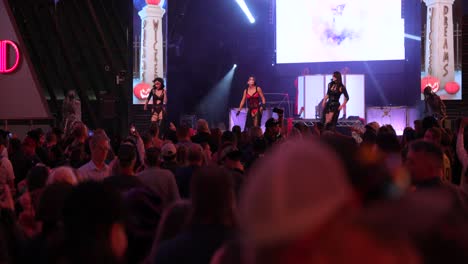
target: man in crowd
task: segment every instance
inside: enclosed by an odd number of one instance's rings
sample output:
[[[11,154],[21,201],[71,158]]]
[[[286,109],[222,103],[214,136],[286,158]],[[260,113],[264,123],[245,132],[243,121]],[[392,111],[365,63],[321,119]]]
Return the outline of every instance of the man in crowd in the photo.
[[[280,122],[273,118],[271,118],[266,121],[265,126],[264,138],[267,142],[267,146],[270,147],[275,143],[279,141],[282,137],[281,133],[281,129]]]
[[[110,176],[110,167],[105,163],[110,147],[109,140],[105,134],[96,134],[90,139],[91,160],[87,163],[81,167],[80,167],[78,171],[80,175],[82,181],[86,180],[90,180],[101,181]]]
[[[235,192],[238,198],[239,197],[241,187],[244,180],[244,166],[241,162],[242,152],[235,147],[231,145],[224,148],[221,153],[221,163],[230,173],[233,178]]]
[[[144,184],[135,176],[134,171],[134,167],[136,163],[136,148],[132,145],[128,143],[125,143],[120,146],[118,153],[118,159],[119,173],[115,175],[105,178],[104,183],[118,190],[123,193],[133,188],[140,187],[144,187]]]
[[[441,185],[444,172],[443,169],[443,154],[441,148],[432,143],[420,140],[418,140],[413,142],[409,145],[408,152],[405,158],[405,164],[410,174],[413,185],[417,188],[437,187]]]
[[[215,145],[212,139],[209,127],[207,121],[203,119],[199,119],[197,122],[197,134],[191,137],[192,142],[199,144],[205,143],[209,144],[211,149],[214,149]]]
[[[170,170],[174,175],[178,166],[176,159],[177,150],[174,144],[172,143],[167,143],[162,146],[161,150],[161,154],[163,161],[162,165],[160,166],[164,169]]]
[[[15,179],[15,184],[17,184],[26,178],[28,171],[38,163],[42,162],[36,154],[36,143],[31,137],[26,137],[21,144],[21,148],[14,155],[10,154],[10,159],[14,169]]]
[[[186,199],[190,198],[190,186],[192,177],[194,173],[202,167],[204,158],[202,148],[197,144],[189,148],[187,160],[188,160],[188,166],[179,168],[176,171],[176,180],[180,195],[182,198]]]
[[[178,140],[177,144],[177,148],[180,148],[178,147],[183,146],[187,148],[188,149],[194,144],[191,139],[190,130],[190,128],[189,127],[185,125],[182,125],[177,128],[177,140]]]
[[[48,154],[47,149],[45,145],[46,140],[44,132],[41,128],[37,128],[32,130],[27,133],[28,137],[29,137],[35,141],[36,145],[35,152],[37,156],[41,161],[42,163],[47,164],[48,164]]]
[[[160,169],[160,150],[157,148],[150,148],[146,150],[146,156],[145,161],[146,169],[143,171],[137,174],[137,176],[143,183],[154,191],[162,200],[164,205],[168,205],[179,199],[180,199],[179,193],[175,179],[175,178],[172,172],[166,169]]]
[[[441,149],[442,133],[441,128],[433,127],[426,130],[426,131],[424,135],[424,140],[432,143]],[[452,175],[451,164],[450,160],[447,155],[443,152],[443,174],[441,180],[445,183],[451,183],[452,181]]]

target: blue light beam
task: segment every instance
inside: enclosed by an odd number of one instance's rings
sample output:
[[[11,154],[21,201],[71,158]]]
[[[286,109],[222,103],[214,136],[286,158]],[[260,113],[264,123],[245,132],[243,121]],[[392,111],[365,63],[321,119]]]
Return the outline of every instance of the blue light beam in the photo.
[[[250,22],[251,24],[255,23],[255,19],[248,8],[246,2],[245,4],[245,0],[236,0],[236,1],[241,9],[242,9],[245,14]]]
[[[229,101],[229,97],[231,90],[232,83],[237,67],[232,66],[222,79],[217,82],[210,91],[206,94],[202,100],[200,100],[200,104],[196,107],[197,113],[201,113],[201,116],[204,116],[205,119],[218,122],[224,118],[226,114],[227,106]]]

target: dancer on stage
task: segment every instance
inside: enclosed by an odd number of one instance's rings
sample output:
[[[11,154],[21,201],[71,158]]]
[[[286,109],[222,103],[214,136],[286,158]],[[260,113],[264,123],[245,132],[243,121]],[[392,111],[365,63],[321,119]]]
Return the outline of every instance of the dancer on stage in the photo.
[[[327,93],[324,98],[322,102],[322,108],[324,108],[322,120],[326,129],[330,129],[334,130],[336,126],[340,111],[344,108],[350,98],[345,87],[342,82],[342,76],[340,72],[337,71],[333,73],[332,81],[328,84],[328,88]],[[339,101],[342,94],[346,97],[342,105],[341,106]]]
[[[240,113],[240,111],[244,105],[246,100],[248,100],[247,103],[248,111],[245,125],[244,130],[248,130],[250,128],[255,126],[260,127],[261,125],[262,114],[266,101],[262,89],[257,85],[255,77],[250,76],[248,80],[248,87],[244,90],[242,99],[239,107],[237,113],[237,117]],[[259,103],[261,98],[261,104]]]
[[[152,97],[153,99],[153,106],[151,109],[151,124],[157,124],[161,129],[161,125],[164,119],[165,119],[166,111],[167,96],[163,79],[158,77],[153,80],[154,85],[145,103],[144,108],[145,112],[147,110],[147,106]]]

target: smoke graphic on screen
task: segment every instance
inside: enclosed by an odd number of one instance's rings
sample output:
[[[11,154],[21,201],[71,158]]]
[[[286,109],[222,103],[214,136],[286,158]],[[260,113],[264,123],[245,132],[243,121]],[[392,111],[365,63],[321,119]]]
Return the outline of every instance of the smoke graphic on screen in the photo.
[[[404,60],[404,21],[401,17],[401,0],[276,0],[277,58],[278,63],[322,62],[343,61],[400,60]]]
[[[343,41],[347,39],[351,39],[354,37],[358,37],[357,33],[353,32],[353,29],[346,27],[345,21],[347,17],[343,17],[343,12],[347,4],[341,4],[337,6],[332,8],[331,7],[332,17],[332,23],[327,25],[323,34],[328,44],[332,44],[340,45]]]

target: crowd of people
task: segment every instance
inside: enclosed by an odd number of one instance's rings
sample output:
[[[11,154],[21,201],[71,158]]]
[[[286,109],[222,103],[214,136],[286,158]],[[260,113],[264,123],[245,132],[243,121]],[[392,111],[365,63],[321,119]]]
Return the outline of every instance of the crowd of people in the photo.
[[[283,125],[283,120],[268,119],[264,133],[257,125],[244,132],[237,126],[228,131],[210,128],[205,120],[199,119],[194,129],[184,125],[171,127],[162,137],[156,124],[143,133],[133,130],[123,142],[112,142],[104,130],[98,128],[91,133],[83,122],[75,122],[67,134],[56,128],[46,131],[34,129],[21,139],[7,131],[0,130],[0,263],[190,263],[223,264],[257,263],[261,264],[304,263],[468,263],[468,143],[464,139],[468,118],[459,118],[453,131],[443,127],[433,117],[426,117],[405,130],[400,138],[391,125],[372,123],[352,130],[352,136],[325,128],[318,123],[311,127],[299,122],[289,127]]]

